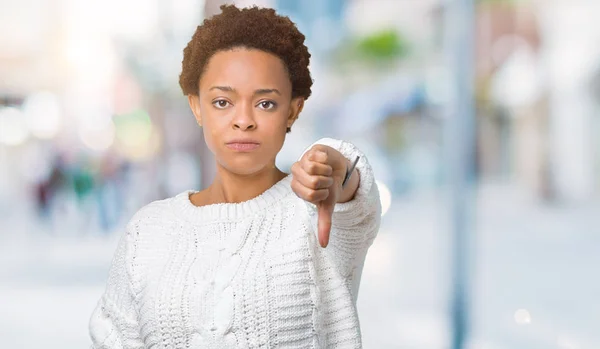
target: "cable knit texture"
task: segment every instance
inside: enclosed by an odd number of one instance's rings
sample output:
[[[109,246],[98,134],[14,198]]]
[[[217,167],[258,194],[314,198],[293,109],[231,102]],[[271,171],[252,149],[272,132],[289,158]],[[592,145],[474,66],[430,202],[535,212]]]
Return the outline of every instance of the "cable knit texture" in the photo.
[[[170,198],[153,202],[140,209],[131,219],[118,245],[109,274],[107,286],[92,315],[89,326],[93,348],[154,348],[158,349],[209,348],[361,348],[360,328],[356,308],[356,300],[362,267],[366,253],[379,229],[381,208],[372,170],[364,154],[349,142],[326,138],[316,142],[334,147],[349,159],[361,156],[357,166],[360,177],[359,187],[352,201],[336,205],[332,222],[330,245],[323,250],[316,241],[317,213],[315,206],[298,198],[291,189],[291,174],[257,197],[245,202],[194,206],[188,197],[196,191],[189,190]]]

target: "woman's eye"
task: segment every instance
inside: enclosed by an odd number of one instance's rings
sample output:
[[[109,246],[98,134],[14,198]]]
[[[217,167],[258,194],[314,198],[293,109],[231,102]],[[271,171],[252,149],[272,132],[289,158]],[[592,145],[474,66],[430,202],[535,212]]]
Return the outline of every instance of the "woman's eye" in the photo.
[[[264,109],[265,110],[269,110],[275,108],[276,104],[274,102],[270,101],[264,101],[259,103],[260,108]]]
[[[226,108],[229,104],[229,102],[225,100],[216,100],[218,101],[214,101],[213,104],[216,107],[220,109],[222,109]]]

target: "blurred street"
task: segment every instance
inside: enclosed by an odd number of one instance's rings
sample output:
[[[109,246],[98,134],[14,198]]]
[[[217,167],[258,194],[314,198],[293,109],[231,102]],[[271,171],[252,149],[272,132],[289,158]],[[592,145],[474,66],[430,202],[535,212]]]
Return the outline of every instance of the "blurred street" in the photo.
[[[366,259],[358,302],[365,349],[460,349],[465,330],[463,349],[600,349],[600,339],[600,99],[600,0],[155,0],[25,0],[0,3],[0,339],[3,349],[56,349],[89,347],[88,320],[105,286],[110,263],[125,224],[142,205],[191,189],[202,190],[212,183],[217,165],[178,82],[184,49],[202,20],[218,13],[223,2],[272,8],[292,21],[302,33],[311,56],[312,93],[278,155],[276,166],[286,173],[306,147],[324,136],[352,142],[366,154],[379,184],[383,213],[382,228]],[[464,327],[460,310],[451,315],[452,304],[460,304],[463,299],[469,308]],[[469,253],[465,259],[453,260],[455,248]],[[466,292],[457,292],[466,274]]]

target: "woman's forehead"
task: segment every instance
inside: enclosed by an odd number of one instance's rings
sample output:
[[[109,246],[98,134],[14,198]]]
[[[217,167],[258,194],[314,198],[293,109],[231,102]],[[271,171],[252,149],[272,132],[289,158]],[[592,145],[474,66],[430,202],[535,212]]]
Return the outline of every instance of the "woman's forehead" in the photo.
[[[239,92],[250,91],[254,91],[260,89],[278,89],[282,94],[291,92],[291,84],[288,72],[282,60],[273,54],[264,51],[241,48],[217,52],[210,59],[204,72],[200,82],[200,89],[210,89],[215,86],[226,86]]]

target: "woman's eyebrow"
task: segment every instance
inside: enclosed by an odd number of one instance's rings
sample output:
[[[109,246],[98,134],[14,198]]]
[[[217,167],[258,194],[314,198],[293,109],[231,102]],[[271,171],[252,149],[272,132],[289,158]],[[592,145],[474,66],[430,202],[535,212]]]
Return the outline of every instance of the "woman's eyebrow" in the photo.
[[[210,88],[209,91],[216,89],[226,92],[237,92],[232,87],[228,86],[214,86]]]
[[[254,92],[254,95],[262,95],[266,94],[275,93],[279,95],[281,95],[280,91],[276,89],[272,88],[274,89],[259,89]]]
[[[278,89],[272,88],[264,88],[262,89],[258,89],[254,91],[254,95],[262,95],[274,93],[280,95],[281,95],[281,93]],[[217,89],[222,91],[227,92],[237,93],[235,89],[229,86],[214,86],[209,89],[209,91]]]

